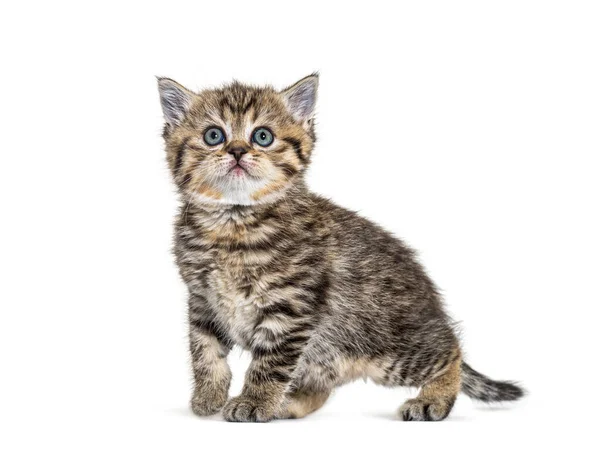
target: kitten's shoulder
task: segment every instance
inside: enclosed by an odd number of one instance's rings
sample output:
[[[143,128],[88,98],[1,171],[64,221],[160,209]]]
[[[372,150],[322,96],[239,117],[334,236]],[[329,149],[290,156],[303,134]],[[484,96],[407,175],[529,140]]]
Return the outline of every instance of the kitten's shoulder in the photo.
[[[318,215],[322,220],[322,225],[328,225],[324,229],[328,230],[337,251],[343,255],[346,264],[351,263],[360,268],[366,259],[370,264],[370,270],[380,272],[387,268],[397,268],[401,262],[406,273],[408,268],[419,274],[421,278],[425,278],[421,266],[418,261],[415,251],[402,240],[376,223],[349,209],[342,207],[327,199],[318,195],[311,194],[311,200],[314,210],[318,211]]]
[[[392,241],[399,241],[397,238],[373,221],[364,217],[357,212],[338,205],[331,200],[316,194],[311,193],[310,198],[313,209],[323,218],[330,222],[334,228],[339,229],[342,234],[347,235],[365,236],[366,237],[382,239]]]

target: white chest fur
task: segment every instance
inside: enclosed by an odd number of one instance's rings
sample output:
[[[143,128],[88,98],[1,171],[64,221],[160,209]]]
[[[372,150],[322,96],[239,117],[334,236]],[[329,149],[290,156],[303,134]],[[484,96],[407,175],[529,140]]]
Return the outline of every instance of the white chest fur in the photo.
[[[248,297],[248,294],[240,290],[239,285],[221,273],[217,272],[215,278],[210,285],[211,289],[208,301],[215,314],[219,320],[221,325],[227,328],[229,336],[233,339],[235,343],[248,350],[256,326],[260,322],[259,318],[260,314],[256,304],[256,297]]]

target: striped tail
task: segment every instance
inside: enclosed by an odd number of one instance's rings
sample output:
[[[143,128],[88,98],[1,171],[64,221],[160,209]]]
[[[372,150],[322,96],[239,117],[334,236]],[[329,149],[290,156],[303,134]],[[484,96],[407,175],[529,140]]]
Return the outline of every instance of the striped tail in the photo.
[[[515,383],[507,381],[495,381],[476,371],[463,361],[462,366],[462,392],[474,399],[486,402],[491,402],[514,401],[520,399],[526,392]]]

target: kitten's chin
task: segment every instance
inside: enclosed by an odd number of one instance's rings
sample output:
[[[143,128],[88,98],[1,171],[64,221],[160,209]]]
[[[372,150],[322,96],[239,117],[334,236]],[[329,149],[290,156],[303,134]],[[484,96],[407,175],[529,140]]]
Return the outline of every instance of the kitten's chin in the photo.
[[[216,186],[214,191],[202,193],[196,192],[191,193],[191,197],[193,201],[199,204],[212,205],[238,205],[245,206],[260,205],[272,203],[284,197],[286,192],[292,185],[291,181],[284,184],[276,184],[265,181],[248,181],[244,184],[240,184],[240,178],[236,178],[239,184],[225,184],[221,186]]]
[[[195,202],[202,205],[221,205],[225,206],[238,205],[247,206],[254,205],[258,204],[257,201],[246,195],[242,194],[237,194],[229,195],[218,198],[213,198],[199,193],[195,193],[191,195]]]
[[[252,178],[254,177],[247,168],[243,166],[238,164],[233,167],[227,171],[226,176],[227,177],[234,180],[234,181],[238,181],[244,178]]]

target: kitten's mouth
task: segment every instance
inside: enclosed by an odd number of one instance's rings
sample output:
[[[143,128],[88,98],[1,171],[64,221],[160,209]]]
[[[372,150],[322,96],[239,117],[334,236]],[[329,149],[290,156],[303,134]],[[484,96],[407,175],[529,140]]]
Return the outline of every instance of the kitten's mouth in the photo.
[[[232,174],[236,176],[241,176],[248,173],[246,169],[238,163],[233,166],[229,169],[228,174]]]

